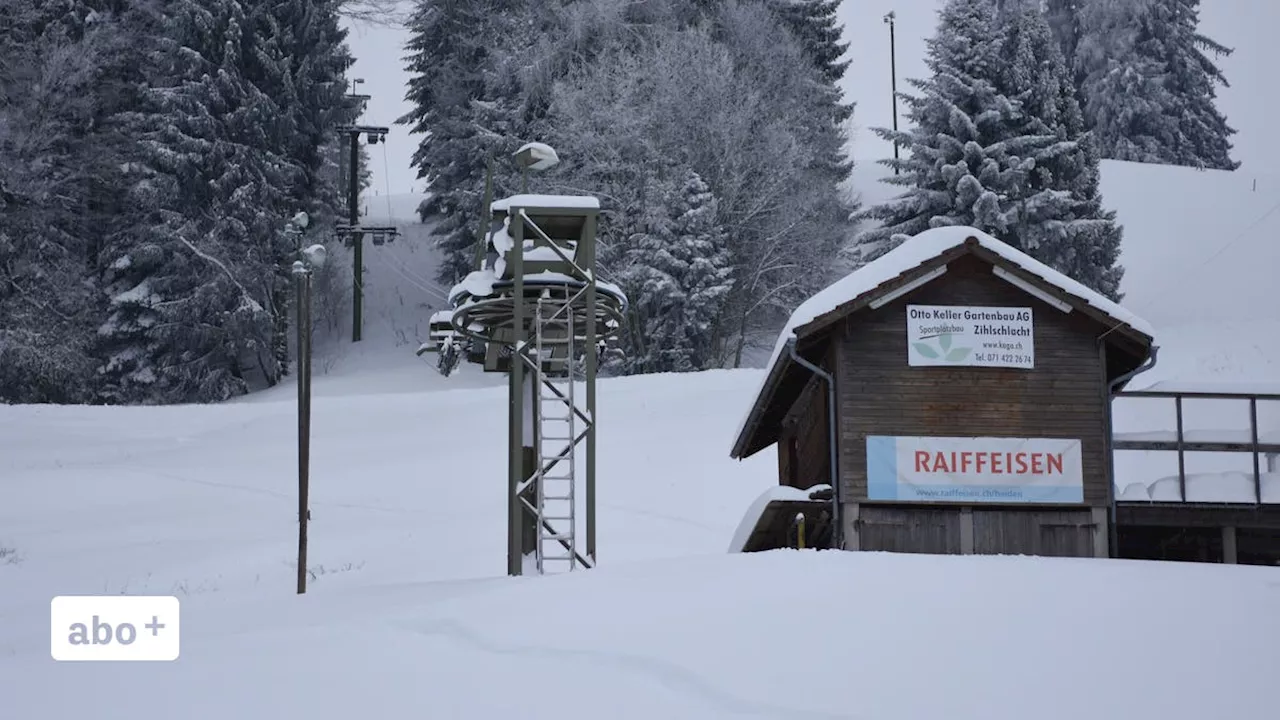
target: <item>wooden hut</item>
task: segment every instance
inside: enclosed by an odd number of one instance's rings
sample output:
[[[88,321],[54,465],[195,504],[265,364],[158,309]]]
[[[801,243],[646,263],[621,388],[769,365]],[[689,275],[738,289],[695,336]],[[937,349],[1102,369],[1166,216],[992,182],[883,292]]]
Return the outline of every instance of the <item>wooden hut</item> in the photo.
[[[951,227],[922,232],[810,299],[796,311],[779,339],[764,380],[735,439],[731,455],[740,460],[776,444],[780,485],[802,490],[822,486],[809,503],[819,525],[831,520],[832,545],[849,550],[1108,557],[1114,506],[1110,442],[1110,397],[1153,360],[1153,332],[1145,322],[1112,301],[974,228]],[[739,550],[764,549],[788,533],[769,524],[794,521],[792,507],[785,513],[759,512]]]

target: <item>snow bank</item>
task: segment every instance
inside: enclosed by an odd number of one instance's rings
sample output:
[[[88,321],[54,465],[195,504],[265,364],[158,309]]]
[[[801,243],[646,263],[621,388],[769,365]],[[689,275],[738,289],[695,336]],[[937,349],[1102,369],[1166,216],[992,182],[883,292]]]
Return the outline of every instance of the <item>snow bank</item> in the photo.
[[[1253,186],[1255,176],[1248,172],[1202,171],[1191,168],[1108,161],[1102,163],[1101,190],[1105,205],[1114,208],[1125,231],[1119,261],[1125,272],[1121,287],[1126,304],[1160,326],[1163,335],[1167,326],[1192,322],[1227,322],[1237,324],[1248,336],[1256,336],[1258,320],[1278,320],[1274,289],[1276,270],[1280,265],[1280,213],[1274,210],[1280,198],[1280,184],[1273,181]]]
[[[1122,490],[1118,490],[1116,499],[1120,501],[1149,501],[1152,499],[1148,488],[1146,484],[1138,482],[1126,485]]]
[[[1154,330],[1146,321],[1100,294],[1056,271],[1028,255],[974,228],[959,226],[930,229],[910,238],[891,251],[846,276],[808,299],[795,310],[779,335],[770,359],[766,366],[766,379],[797,329],[849,302],[853,301],[879,286],[964,243],[972,236],[981,246],[1050,284],[1149,336],[1154,336]],[[743,415],[734,435],[734,442],[740,436],[747,423],[751,410],[765,387],[763,379],[760,389],[751,396],[751,404]]]
[[[524,720],[703,720],[707,718],[955,720],[1190,720],[1273,717],[1275,661],[1280,632],[1274,569],[1204,564],[805,551],[777,551],[609,566],[568,576],[326,588],[324,577],[304,599],[282,586],[269,598],[185,598],[180,661],[142,667],[110,663],[70,666],[49,661],[48,600],[29,606],[0,626],[0,668],[9,716],[23,718],[129,718],[133,720],[274,720],[283,716],[323,720],[423,715],[433,718],[520,718]],[[145,678],[147,692],[124,692]]]
[[[1186,502],[1223,503],[1244,503],[1251,504],[1257,502],[1254,478],[1251,472],[1209,472],[1205,473],[1188,473],[1186,477]],[[1157,480],[1148,487],[1149,498],[1135,498],[1163,502],[1180,502],[1179,478],[1175,475]],[[1264,473],[1260,477],[1263,504],[1280,504],[1280,473]]]
[[[764,512],[767,506],[773,501],[809,501],[811,494],[824,490],[831,490],[831,485],[824,484],[805,490],[799,489],[787,486],[777,486],[769,488],[754,501],[744,514],[732,538],[728,549],[729,553],[741,553]]]

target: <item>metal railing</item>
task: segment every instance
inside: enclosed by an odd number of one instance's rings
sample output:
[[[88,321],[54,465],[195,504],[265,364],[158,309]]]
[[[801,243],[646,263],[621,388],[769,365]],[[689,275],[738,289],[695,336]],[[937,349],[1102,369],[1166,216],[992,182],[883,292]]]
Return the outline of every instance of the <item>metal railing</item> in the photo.
[[[1186,452],[1246,453],[1252,455],[1253,505],[1263,504],[1263,461],[1265,456],[1268,471],[1275,471],[1280,453],[1280,436],[1274,441],[1261,439],[1258,420],[1258,406],[1260,402],[1280,402],[1280,393],[1163,390],[1151,389],[1118,393],[1112,401],[1133,398],[1147,398],[1170,399],[1174,404],[1175,426],[1172,439],[1136,438],[1141,435],[1162,435],[1169,431],[1116,433],[1111,443],[1112,451],[1148,451],[1173,452],[1177,453],[1179,497],[1180,502],[1187,502]],[[1248,403],[1249,427],[1247,431],[1241,430],[1227,431],[1216,436],[1189,437],[1186,429],[1184,404],[1185,400],[1224,400]],[[1203,434],[1217,431],[1190,431]],[[1233,434],[1237,432],[1242,433],[1238,438]]]

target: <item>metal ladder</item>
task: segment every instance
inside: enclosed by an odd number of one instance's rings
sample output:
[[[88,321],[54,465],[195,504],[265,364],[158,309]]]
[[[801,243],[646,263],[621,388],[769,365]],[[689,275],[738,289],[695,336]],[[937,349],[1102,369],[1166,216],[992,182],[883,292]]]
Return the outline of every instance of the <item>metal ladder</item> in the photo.
[[[535,438],[537,539],[536,550],[536,566],[539,574],[545,573],[547,563],[567,564],[568,571],[577,568],[576,522],[576,476],[577,414],[572,367],[574,344],[573,311],[568,297],[562,302],[553,304],[555,310],[548,318],[543,307],[550,293],[544,293],[535,308],[536,392],[537,434]],[[548,360],[543,348],[554,351],[562,349],[564,353],[565,385],[562,390],[547,372]],[[549,328],[562,329],[550,338],[545,337]]]

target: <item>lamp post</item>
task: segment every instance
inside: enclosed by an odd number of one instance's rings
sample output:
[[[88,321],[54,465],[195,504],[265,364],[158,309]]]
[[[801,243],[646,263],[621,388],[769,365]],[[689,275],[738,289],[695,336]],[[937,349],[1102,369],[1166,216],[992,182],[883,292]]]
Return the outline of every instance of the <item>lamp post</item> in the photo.
[[[305,594],[307,574],[306,556],[307,552],[307,527],[309,519],[309,451],[311,388],[311,328],[311,283],[313,269],[323,265],[327,255],[327,249],[322,244],[314,244],[304,249],[301,244],[304,232],[309,224],[309,218],[305,212],[300,212],[287,224],[286,233],[294,238],[298,257],[290,268],[296,282],[297,336],[298,434],[298,519],[299,525],[297,571],[297,594]]]
[[[897,105],[895,27],[896,12],[892,10],[884,16],[883,20],[889,27],[891,67],[892,117],[892,126],[896,136],[898,130],[898,112]],[[899,161],[899,144],[895,135],[894,144],[894,160]],[[895,162],[894,174],[897,175],[901,172]]]

